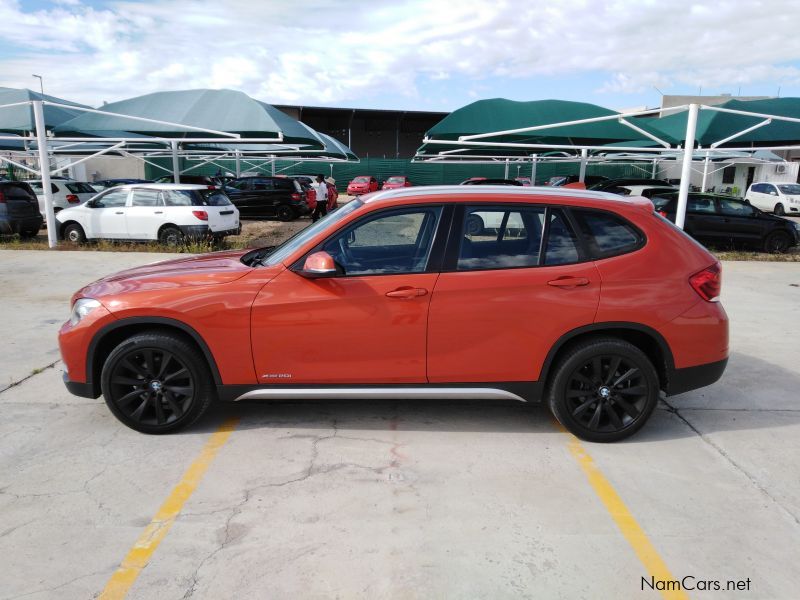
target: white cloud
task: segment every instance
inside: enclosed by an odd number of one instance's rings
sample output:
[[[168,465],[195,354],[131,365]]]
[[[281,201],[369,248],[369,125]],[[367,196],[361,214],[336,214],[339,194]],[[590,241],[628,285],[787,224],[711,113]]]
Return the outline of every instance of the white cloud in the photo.
[[[745,3],[734,0],[700,4],[690,0],[653,1],[571,0],[531,2],[464,0],[381,2],[357,0],[344,4],[330,0],[296,0],[290,3],[278,2],[162,0],[158,3],[116,2],[98,10],[74,0],[60,0],[47,9],[27,10],[19,0],[0,0],[0,22],[13,25],[0,28],[0,86],[29,87],[32,72],[44,74],[46,92],[94,105],[157,90],[230,86],[272,103],[345,104],[380,96],[419,98],[424,80],[436,81],[440,87],[457,77],[477,82],[488,77],[524,78],[601,73],[607,80],[598,92],[632,94],[676,84],[709,89],[765,83],[800,86],[800,37],[796,32],[800,8],[799,0],[775,0]],[[492,95],[503,95],[502,86],[492,86]]]

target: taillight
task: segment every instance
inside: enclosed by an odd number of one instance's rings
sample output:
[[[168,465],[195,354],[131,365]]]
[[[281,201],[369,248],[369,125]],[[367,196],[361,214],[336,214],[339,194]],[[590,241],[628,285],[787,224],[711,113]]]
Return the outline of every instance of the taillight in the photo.
[[[0,204],[5,204],[6,202],[6,200],[4,192],[0,191]]]
[[[667,218],[668,215],[666,211],[660,210],[656,212],[661,216],[665,218]]]
[[[213,190],[217,189],[215,185],[207,185],[207,189],[212,190]]]
[[[208,219],[208,214],[206,211],[200,210],[195,210],[191,212],[194,216],[200,220],[207,221]]]
[[[301,201],[301,197],[300,193],[296,192],[293,192],[291,195],[292,200],[297,202]]]
[[[694,290],[705,300],[709,302],[718,302],[721,291],[721,267],[719,263],[715,264],[691,276],[689,281]]]
[[[73,194],[69,194],[65,196],[68,203],[79,203],[80,201],[79,197],[77,195]]]

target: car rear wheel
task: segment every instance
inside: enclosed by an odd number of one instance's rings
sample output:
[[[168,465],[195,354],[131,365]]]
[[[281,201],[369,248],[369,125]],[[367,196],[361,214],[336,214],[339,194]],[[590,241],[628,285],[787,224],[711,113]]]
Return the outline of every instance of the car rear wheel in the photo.
[[[781,231],[775,231],[768,235],[764,243],[764,248],[766,252],[773,253],[782,253],[787,251],[791,244],[791,239],[788,233]]]
[[[184,238],[183,233],[177,227],[171,226],[167,226],[160,231],[158,238],[160,243],[172,247],[176,246],[183,242]]]
[[[782,203],[777,203],[774,208],[774,214],[779,216],[783,216],[785,215],[785,211],[784,207]]]
[[[86,242],[86,238],[85,233],[83,229],[79,224],[75,223],[70,223],[64,230],[64,239],[73,244],[80,244]]]
[[[569,431],[581,439],[594,442],[613,442],[629,437],[644,425],[654,410],[659,398],[659,380],[654,367],[646,355],[636,346],[616,338],[598,338],[575,345],[557,364],[549,383],[547,394],[550,407],[557,420]]]
[[[200,418],[208,409],[214,396],[214,388],[205,359],[196,348],[174,334],[157,332],[148,332],[135,335],[124,341],[111,352],[102,370],[101,385],[105,400],[112,413],[125,425],[140,432],[151,434],[159,434],[171,432],[187,427]]]
[[[279,220],[284,221],[292,221],[295,217],[295,213],[291,206],[285,205],[280,205],[277,209],[277,216]]]

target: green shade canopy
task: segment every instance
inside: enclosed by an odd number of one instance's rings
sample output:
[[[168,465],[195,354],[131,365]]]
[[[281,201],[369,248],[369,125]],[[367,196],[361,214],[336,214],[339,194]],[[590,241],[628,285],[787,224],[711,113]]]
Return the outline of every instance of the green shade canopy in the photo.
[[[118,132],[130,132],[136,134],[183,139],[221,137],[207,132],[188,129],[194,127],[235,134],[245,138],[274,138],[283,133],[283,143],[311,145],[322,148],[320,141],[297,121],[270,105],[256,100],[241,92],[230,90],[199,89],[153,93],[105,105],[97,110],[167,122],[175,125],[154,123],[130,119],[120,116],[91,113],[85,113],[55,128],[56,133],[63,136],[72,136],[120,137]]]
[[[463,136],[561,123],[600,117],[611,117],[620,113],[592,104],[558,100],[542,100],[522,102],[496,98],[474,102],[453,112],[426,133],[426,137],[439,140],[456,140]],[[638,132],[620,123],[615,118],[604,121],[555,127],[531,132],[508,134],[486,138],[485,141],[543,144],[596,145],[614,142],[648,139]]]
[[[299,123],[305,128],[317,139],[319,146],[290,144],[206,143],[195,143],[185,142],[180,146],[187,151],[201,151],[231,153],[238,150],[249,155],[256,153],[261,156],[268,156],[285,157],[294,159],[311,158],[317,158],[353,161],[358,161],[358,158],[349,147],[330,136],[313,130],[305,124]]]
[[[0,132],[7,133],[22,133],[35,131],[35,123],[32,105],[22,105],[5,108],[5,105],[41,100],[78,107],[89,107],[55,97],[41,94],[28,89],[20,89],[0,87],[0,108],[0,124]],[[46,129],[51,129],[81,114],[82,111],[59,107],[44,105],[44,117]]]
[[[695,142],[705,147],[764,121],[765,117],[748,116],[710,110],[699,110]],[[771,124],[761,127],[734,139],[720,147],[737,147],[744,145],[777,145],[794,144],[800,142],[800,124],[775,120]],[[738,100],[731,100],[719,105],[720,108],[796,118],[800,118],[800,98],[775,98],[773,99],[742,101]],[[658,132],[683,144],[685,139],[688,111],[684,111],[658,118],[637,119],[636,124],[643,122],[649,130]]]

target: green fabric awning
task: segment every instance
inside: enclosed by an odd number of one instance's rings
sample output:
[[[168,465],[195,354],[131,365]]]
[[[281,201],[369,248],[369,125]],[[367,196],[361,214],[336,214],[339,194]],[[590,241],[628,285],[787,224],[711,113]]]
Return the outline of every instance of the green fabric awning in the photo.
[[[244,138],[274,138],[283,133],[283,143],[308,145],[322,148],[319,140],[297,121],[270,105],[252,98],[241,92],[230,90],[199,89],[153,93],[105,105],[98,110],[174,123],[175,125],[153,123],[130,119],[120,116],[86,113],[56,127],[56,134],[63,136],[76,136],[117,137],[120,131],[152,136],[184,139],[222,137],[202,131],[192,130],[182,126],[195,127],[236,134]]]
[[[697,143],[705,147],[764,121],[764,117],[747,116],[711,110],[699,110],[695,139]],[[800,143],[800,123],[793,123],[775,120],[770,124],[735,138],[721,147],[739,147],[750,144],[757,145],[786,145]],[[796,118],[800,118],[800,98],[775,98],[762,100],[730,100],[718,106],[721,108]],[[679,143],[684,144],[688,114],[688,110],[658,118],[637,119],[636,123],[643,122],[651,131],[655,131],[674,139]]]
[[[35,123],[32,105],[21,105],[5,108],[0,108],[0,132],[7,133],[22,133],[35,131]],[[88,108],[89,107],[55,97],[41,94],[28,89],[21,89],[0,87],[0,106],[38,100],[43,100],[72,106]],[[81,114],[78,110],[45,105],[44,110],[45,127],[51,129]]]

